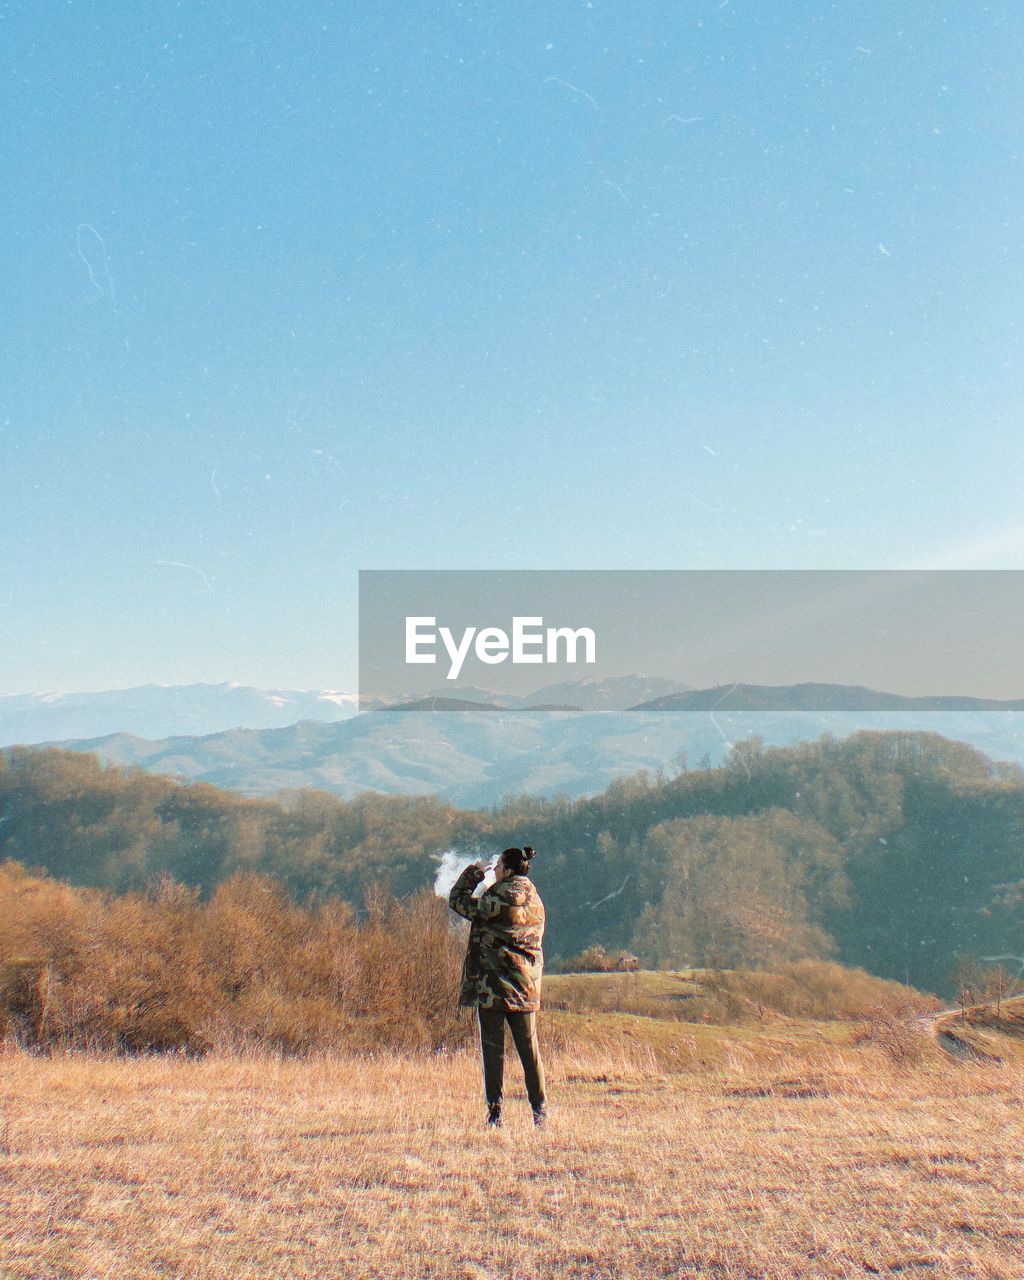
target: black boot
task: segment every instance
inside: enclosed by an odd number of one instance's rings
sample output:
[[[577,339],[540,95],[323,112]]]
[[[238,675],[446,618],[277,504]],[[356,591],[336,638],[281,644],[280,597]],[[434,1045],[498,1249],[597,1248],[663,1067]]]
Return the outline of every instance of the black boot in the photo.
[[[488,1112],[486,1124],[491,1127],[499,1128],[502,1126],[501,1111],[501,1103],[488,1104]]]

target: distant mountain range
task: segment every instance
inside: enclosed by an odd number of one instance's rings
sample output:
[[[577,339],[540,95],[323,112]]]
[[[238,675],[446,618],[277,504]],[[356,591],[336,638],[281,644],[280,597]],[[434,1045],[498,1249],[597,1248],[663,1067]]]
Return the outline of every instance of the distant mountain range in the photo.
[[[784,712],[888,711],[943,712],[968,711],[1024,711],[1024,700],[998,700],[956,695],[907,696],[874,690],[865,687],[816,682],[777,686],[738,683],[705,689],[689,688],[622,706],[600,704],[622,698],[628,686],[620,683],[614,691],[602,690],[589,698],[592,710],[624,710],[632,712],[661,712],[769,711]],[[527,699],[498,701],[483,690],[465,691],[469,696],[445,696],[443,692],[414,700],[392,703],[388,711],[532,710],[581,711],[583,698],[573,698],[574,689],[580,692],[579,685],[551,686]],[[573,701],[549,702],[540,700],[546,693],[550,697],[560,694]]]
[[[648,711],[933,711],[945,712],[968,711],[1024,711],[1024,699],[997,700],[966,696],[907,696],[883,692],[860,686],[810,682],[779,686],[754,685],[741,683],[675,692],[646,701],[630,709]]]
[[[549,685],[520,700],[518,704],[525,707],[536,707],[541,704],[569,704],[582,710],[592,712],[625,710],[636,705],[681,694],[693,690],[693,686],[678,681],[640,675],[604,678],[586,677],[573,681]]]
[[[641,675],[631,675],[620,677],[586,677],[544,686],[526,696],[516,696],[489,689],[459,686],[430,690],[430,694],[390,699],[391,709],[442,710],[459,710],[477,708],[531,710],[568,710],[592,712],[619,711],[691,691],[694,687],[678,681]]]
[[[283,728],[306,720],[332,724],[349,718],[359,711],[357,694],[335,690],[262,689],[229,681],[183,685],[149,684],[128,689],[93,692],[52,692],[0,696],[0,746],[95,738],[124,733],[147,739],[208,735],[240,728],[255,730]],[[636,703],[665,697],[691,688],[686,684],[656,677],[630,676],[600,680],[591,677],[545,687],[521,698],[482,688],[432,689],[431,698],[456,700],[472,705],[485,703],[501,707],[568,705],[585,711],[622,710]],[[362,704],[363,711],[413,699],[365,695]]]
[[[929,731],[976,746],[994,760],[1024,763],[1024,704],[974,699],[902,699],[852,685],[735,686],[683,692],[684,706],[660,696],[639,709],[595,712],[464,702],[460,709],[439,709],[440,696],[375,710],[333,723],[306,720],[283,728],[236,729],[200,736],[170,736],[156,741],[125,733],[51,744],[96,753],[101,759],[233,789],[248,795],[270,795],[284,789],[321,788],[348,798],[367,789],[392,794],[434,794],[465,808],[492,805],[513,794],[582,796],[599,792],[615,779],[642,770],[682,768],[682,752],[690,769],[721,763],[733,743],[757,734],[770,746],[818,739],[826,731],[840,739],[860,729]],[[741,709],[729,701],[730,691],[755,708]]]
[[[0,696],[0,745],[29,744],[68,738],[89,738],[124,732],[153,739],[183,734],[204,735],[238,727],[261,729],[284,727],[302,720],[334,722],[353,716],[358,711],[356,694],[329,690],[300,691],[277,689],[261,689],[231,681],[182,685],[149,684],[126,689],[91,692],[51,692]],[[382,705],[377,699],[366,706]]]

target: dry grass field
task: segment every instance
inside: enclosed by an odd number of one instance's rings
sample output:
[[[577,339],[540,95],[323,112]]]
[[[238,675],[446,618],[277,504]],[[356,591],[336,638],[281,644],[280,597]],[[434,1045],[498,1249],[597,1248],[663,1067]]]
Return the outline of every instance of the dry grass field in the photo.
[[[541,1018],[552,1118],[547,1130],[534,1130],[510,1045],[505,1129],[484,1129],[480,1063],[475,1051],[438,1056],[178,1057],[36,1056],[11,1048],[0,1058],[0,1272],[4,1280],[93,1277],[111,1280],[394,1277],[403,1280],[704,1277],[784,1280],[829,1276],[1024,1277],[1024,1063],[1012,1038],[989,1032],[1004,1049],[1000,1061],[955,1061],[927,1036],[901,1064],[882,1034],[864,1040],[820,1024],[776,1023],[755,1028],[701,1027],[622,1014],[576,1015],[551,1011]]]

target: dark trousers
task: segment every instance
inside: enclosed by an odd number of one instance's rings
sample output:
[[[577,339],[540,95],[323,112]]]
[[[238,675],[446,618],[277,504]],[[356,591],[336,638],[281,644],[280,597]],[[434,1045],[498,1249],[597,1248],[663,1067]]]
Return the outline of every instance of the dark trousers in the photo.
[[[535,1110],[544,1105],[546,1099],[543,1067],[540,1055],[535,1012],[509,1011],[502,1007],[490,1009],[477,1007],[478,1016],[486,1103],[491,1107],[502,1102],[505,1041],[505,1023],[508,1022],[523,1069],[527,1094],[531,1105]]]

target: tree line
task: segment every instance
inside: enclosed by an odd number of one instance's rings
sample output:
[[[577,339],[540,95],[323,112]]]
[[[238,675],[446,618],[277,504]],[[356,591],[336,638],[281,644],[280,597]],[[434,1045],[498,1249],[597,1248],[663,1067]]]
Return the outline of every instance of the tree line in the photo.
[[[378,892],[404,899],[432,886],[440,853],[453,848],[467,860],[507,845],[529,843],[540,850],[533,873],[549,911],[545,951],[551,967],[594,944],[634,952],[647,967],[772,967],[806,958],[831,959],[928,990],[947,993],[955,956],[1024,953],[1024,771],[934,733],[863,731],[838,741],[827,733],[816,741],[768,749],[756,736],[737,743],[722,766],[690,768],[681,756],[671,774],[640,772],[587,799],[513,797],[489,810],[461,810],[434,797],[390,797],[370,792],[347,801],[312,789],[254,800],[210,786],[102,764],[95,756],[49,748],[9,748],[0,753],[0,855],[82,887],[140,893],[164,872],[206,902],[237,872],[269,875],[313,909],[341,898],[360,919]]]

